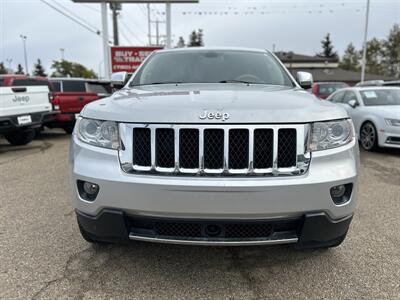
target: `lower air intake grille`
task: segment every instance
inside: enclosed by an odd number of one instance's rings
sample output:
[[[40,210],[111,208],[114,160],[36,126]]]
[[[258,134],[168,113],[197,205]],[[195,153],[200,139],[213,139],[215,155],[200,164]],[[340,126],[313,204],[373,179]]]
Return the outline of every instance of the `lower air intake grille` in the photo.
[[[173,220],[164,220],[157,218],[144,218],[128,217],[131,232],[136,235],[163,238],[171,238],[188,239],[192,238],[203,239],[225,239],[238,240],[270,238],[279,234],[288,233],[297,234],[298,230],[301,225],[301,219],[294,219],[267,221],[221,221]]]

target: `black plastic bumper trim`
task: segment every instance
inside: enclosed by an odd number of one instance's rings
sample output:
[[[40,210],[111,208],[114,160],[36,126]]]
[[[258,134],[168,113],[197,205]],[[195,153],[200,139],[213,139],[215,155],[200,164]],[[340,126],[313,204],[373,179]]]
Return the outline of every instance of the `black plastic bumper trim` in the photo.
[[[322,211],[321,213],[315,213],[305,214],[301,221],[301,225],[298,234],[298,245],[305,247],[323,245],[328,245],[345,235],[347,232],[352,219],[353,215],[348,216],[338,220],[333,220]],[[96,216],[91,216],[76,210],[77,220],[84,230],[88,232],[98,240],[107,241],[125,241],[129,240],[130,229],[130,224],[129,220],[133,216],[126,216],[124,212],[110,209],[104,209]],[[282,219],[276,221],[292,221],[293,219]],[[216,222],[216,220],[209,220],[210,223]],[[227,223],[227,220],[222,221]],[[230,221],[235,223],[235,220]],[[167,218],[164,220],[171,220]],[[263,220],[267,222],[268,220]]]

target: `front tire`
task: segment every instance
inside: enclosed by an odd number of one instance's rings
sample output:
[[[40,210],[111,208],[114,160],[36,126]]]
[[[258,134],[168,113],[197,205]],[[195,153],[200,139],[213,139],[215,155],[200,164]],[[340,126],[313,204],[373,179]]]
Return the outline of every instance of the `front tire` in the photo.
[[[34,139],[35,135],[35,130],[33,129],[26,129],[24,130],[16,131],[8,133],[4,135],[7,141],[11,144],[16,146],[25,145],[29,143]]]
[[[373,151],[377,149],[378,147],[378,138],[377,131],[374,125],[370,122],[365,122],[362,126],[360,130],[360,142],[363,149],[367,151]]]

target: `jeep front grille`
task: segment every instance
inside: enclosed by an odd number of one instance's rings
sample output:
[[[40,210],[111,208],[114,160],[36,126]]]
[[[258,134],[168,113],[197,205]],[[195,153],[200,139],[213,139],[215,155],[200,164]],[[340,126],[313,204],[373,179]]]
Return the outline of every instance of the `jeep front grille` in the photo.
[[[120,123],[120,132],[122,148],[119,152],[121,165],[124,171],[130,173],[149,173],[163,175],[169,174],[182,175],[247,175],[298,175],[307,172],[310,156],[307,149],[309,131],[309,125],[192,125],[138,124]]]

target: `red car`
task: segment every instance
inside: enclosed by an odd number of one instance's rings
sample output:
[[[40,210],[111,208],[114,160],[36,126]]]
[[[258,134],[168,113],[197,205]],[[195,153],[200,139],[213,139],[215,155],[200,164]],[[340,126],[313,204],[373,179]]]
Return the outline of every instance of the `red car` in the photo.
[[[311,92],[316,96],[321,99],[325,99],[334,92],[339,89],[347,87],[349,85],[343,82],[317,82],[313,84]]]
[[[51,128],[61,128],[68,133],[72,133],[75,122],[78,115],[85,105],[91,102],[110,95],[111,93],[111,86],[109,81],[96,80],[92,79],[74,78],[50,78],[50,81],[53,87],[52,100],[54,108],[60,112],[55,120],[49,124],[46,125]]]

